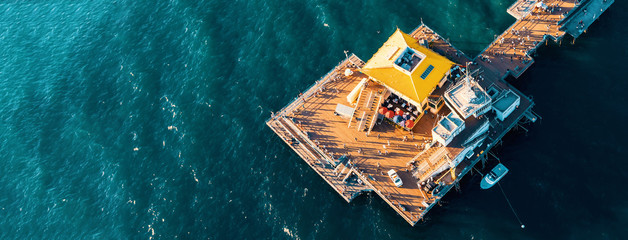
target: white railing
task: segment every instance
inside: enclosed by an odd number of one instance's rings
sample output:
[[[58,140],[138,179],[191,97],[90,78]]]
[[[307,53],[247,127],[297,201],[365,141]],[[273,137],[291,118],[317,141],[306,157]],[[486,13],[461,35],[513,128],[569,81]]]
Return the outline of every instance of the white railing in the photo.
[[[271,116],[271,119],[275,119],[281,116],[286,116],[286,112],[287,113],[293,112],[297,107],[298,109],[299,104],[305,103],[305,100],[315,94],[316,90],[334,78],[337,74],[341,74],[337,72],[339,66],[345,65],[349,62],[354,62],[356,61],[361,64],[365,63],[354,54],[350,54],[349,58],[346,58],[340,62],[331,70],[327,73],[321,78],[307,88],[307,91],[300,96],[293,99],[290,103],[280,110],[273,116]]]

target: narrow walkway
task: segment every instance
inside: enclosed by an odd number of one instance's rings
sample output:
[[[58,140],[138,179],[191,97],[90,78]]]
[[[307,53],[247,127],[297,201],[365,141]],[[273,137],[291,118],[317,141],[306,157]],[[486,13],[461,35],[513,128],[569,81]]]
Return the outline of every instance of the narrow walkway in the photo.
[[[569,11],[576,7],[575,0],[547,0],[543,3],[547,5],[547,9],[538,8],[534,8],[528,15],[524,16],[513,24],[492,43],[476,58],[476,62],[481,65],[485,71],[493,71],[498,77],[502,78],[509,73],[517,78],[531,66],[534,61],[530,55],[537,47],[545,43],[548,38],[559,41],[564,37],[565,32],[560,30],[559,23]]]

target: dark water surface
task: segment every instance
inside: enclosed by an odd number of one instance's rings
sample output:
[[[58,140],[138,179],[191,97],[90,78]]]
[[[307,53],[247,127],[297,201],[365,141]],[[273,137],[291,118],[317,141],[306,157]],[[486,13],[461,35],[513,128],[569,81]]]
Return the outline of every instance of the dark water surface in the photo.
[[[148,1],[9,1],[0,2],[0,239],[286,239],[625,239],[628,235],[628,194],[624,187],[628,176],[626,91],[628,87],[624,61],[628,58],[627,2],[619,1],[579,39],[540,48],[535,66],[513,83],[536,100],[535,110],[544,118],[524,132],[510,133],[496,152],[511,171],[501,183],[527,228],[522,231],[497,188],[483,191],[478,188],[479,176],[465,178],[461,193],[452,192],[444,200],[445,204],[429,212],[428,221],[412,228],[377,196],[365,194],[348,205],[264,124],[264,120],[332,68],[349,49],[366,61],[397,27],[409,33],[422,20],[468,54],[475,55],[515,20],[505,12],[513,0],[384,1],[380,0],[224,1],[194,0]]]

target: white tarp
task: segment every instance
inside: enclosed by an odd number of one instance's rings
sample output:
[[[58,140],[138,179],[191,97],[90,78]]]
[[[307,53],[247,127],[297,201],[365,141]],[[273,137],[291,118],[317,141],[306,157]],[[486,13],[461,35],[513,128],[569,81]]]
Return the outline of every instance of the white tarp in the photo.
[[[347,96],[347,100],[351,105],[355,104],[360,93],[367,80],[366,78],[363,78],[351,92]]]
[[[542,2],[538,2],[536,5],[536,7],[541,8],[545,10],[549,7]]]
[[[337,104],[335,111],[336,113],[342,117],[349,118],[353,115],[354,109],[354,108],[341,104]]]

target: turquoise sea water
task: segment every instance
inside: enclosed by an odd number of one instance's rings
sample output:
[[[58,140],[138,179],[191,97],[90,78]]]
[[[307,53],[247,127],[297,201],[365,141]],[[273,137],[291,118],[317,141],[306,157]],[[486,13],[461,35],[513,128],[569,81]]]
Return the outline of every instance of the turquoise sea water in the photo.
[[[509,134],[495,151],[511,170],[501,183],[526,227],[522,231],[498,189],[479,190],[479,176],[465,178],[461,193],[451,192],[444,200],[445,204],[430,211],[427,221],[412,228],[377,196],[363,195],[348,205],[263,124],[265,120],[344,58],[343,50],[350,50],[366,61],[397,27],[409,33],[422,20],[471,56],[479,52],[515,20],[505,12],[511,0],[386,1],[376,0],[354,1],[294,0],[282,1],[128,1],[5,1],[0,3],[0,239],[385,239],[625,239],[628,235],[628,213],[626,131],[626,80],[623,60],[628,59],[626,1],[618,1],[573,45],[569,41],[540,48],[535,66],[513,83],[537,102],[535,110],[544,118],[524,131]]]

